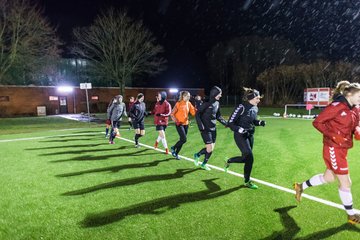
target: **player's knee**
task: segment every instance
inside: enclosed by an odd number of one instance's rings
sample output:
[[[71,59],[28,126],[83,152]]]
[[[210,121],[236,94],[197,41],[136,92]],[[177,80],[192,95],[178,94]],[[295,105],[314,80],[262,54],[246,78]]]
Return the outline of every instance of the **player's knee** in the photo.
[[[326,183],[330,183],[335,181],[336,179],[334,175],[329,175],[331,174],[327,175],[323,175],[323,178]]]
[[[253,153],[251,152],[244,152],[243,155],[245,158],[246,159],[248,160],[246,161],[253,161],[254,160],[253,157]]]

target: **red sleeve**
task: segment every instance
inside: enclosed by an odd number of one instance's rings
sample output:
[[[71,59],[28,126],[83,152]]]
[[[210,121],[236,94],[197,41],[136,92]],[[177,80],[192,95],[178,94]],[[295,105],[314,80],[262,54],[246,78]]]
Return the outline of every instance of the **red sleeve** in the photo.
[[[342,105],[341,103],[337,102],[335,102],[325,108],[318,116],[313,122],[313,126],[324,135],[330,138],[336,134],[333,130],[329,125],[329,122],[341,113],[339,112],[343,110]]]
[[[165,113],[162,114],[165,116],[169,116],[171,113],[171,107],[170,103],[166,102],[168,103],[165,105]]]

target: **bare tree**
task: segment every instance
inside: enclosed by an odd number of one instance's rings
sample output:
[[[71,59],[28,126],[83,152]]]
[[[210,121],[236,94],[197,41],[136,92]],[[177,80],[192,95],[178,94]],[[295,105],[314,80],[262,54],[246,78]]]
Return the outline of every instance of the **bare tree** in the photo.
[[[73,50],[76,55],[89,61],[91,69],[100,76],[118,84],[121,94],[124,94],[125,84],[131,83],[133,76],[146,74],[153,75],[159,73],[165,69],[166,60],[159,56],[163,51],[163,47],[155,43],[156,40],[152,33],[143,25],[141,21],[136,21],[127,16],[127,12],[119,12],[112,8],[101,13],[90,27],[82,28],[77,28],[73,31],[76,41],[76,45]]]
[[[49,64],[54,64],[59,56],[59,52],[58,48],[60,44],[59,40],[56,36],[55,31],[44,17],[42,17],[42,13],[40,9],[32,4],[27,0],[0,0],[0,84],[12,83],[13,85],[15,77],[24,79],[34,77],[41,73]],[[11,71],[13,78],[7,76]]]
[[[301,64],[289,66],[285,65],[281,65],[264,71],[256,79],[265,87],[265,103],[269,105],[290,103],[294,102],[302,101],[303,91],[305,88],[318,87],[335,87],[337,82],[341,80],[358,81],[360,75],[358,66],[352,63],[340,61],[333,63],[322,60],[318,60],[310,64]]]

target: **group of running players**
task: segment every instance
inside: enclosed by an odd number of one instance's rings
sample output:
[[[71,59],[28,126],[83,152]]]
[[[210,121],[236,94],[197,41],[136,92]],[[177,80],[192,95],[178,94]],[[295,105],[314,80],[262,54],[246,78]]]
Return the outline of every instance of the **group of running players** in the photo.
[[[153,147],[157,149],[160,142],[165,149],[166,154],[171,154],[175,159],[180,160],[179,154],[183,145],[187,142],[187,135],[189,127],[189,114],[196,118],[195,119],[205,146],[194,154],[194,164],[205,170],[211,170],[207,164],[211,156],[215,146],[217,132],[216,129],[216,121],[229,128],[234,132],[234,139],[242,154],[242,156],[226,159],[224,168],[226,173],[231,163],[245,163],[244,171],[245,173],[245,186],[254,189],[259,188],[250,179],[253,162],[254,161],[252,151],[255,126],[265,126],[265,121],[256,119],[258,110],[257,105],[260,101],[260,94],[256,89],[245,88],[244,103],[239,105],[234,111],[228,121],[223,118],[220,112],[220,106],[219,101],[222,96],[222,91],[219,87],[215,86],[211,89],[208,101],[202,101],[200,96],[196,96],[194,104],[190,102],[191,94],[187,91],[181,91],[178,99],[173,108],[167,100],[167,93],[164,91],[158,93],[155,106],[151,112],[154,117],[154,122],[158,135]],[[109,105],[107,112],[107,119],[106,135],[109,139],[109,144],[114,144],[115,137],[120,135],[119,129],[123,116],[128,117],[130,126],[135,130],[135,147],[139,147],[139,138],[145,135],[145,128],[144,124],[145,116],[149,114],[146,110],[143,93],[139,93],[135,100],[130,99],[128,113],[121,95],[115,96]],[[168,148],[165,131],[169,123],[169,117],[173,120],[180,139],[172,146]],[[203,154],[204,158],[201,164],[198,162]]]
[[[205,146],[194,154],[194,163],[198,167],[200,158],[204,154],[204,158],[200,166],[203,170],[211,170],[207,164],[215,147],[216,137],[216,120],[233,131],[235,142],[241,152],[241,156],[236,156],[225,160],[223,171],[227,172],[232,163],[244,163],[244,174],[245,186],[251,189],[259,188],[250,179],[254,159],[252,150],[254,141],[255,126],[265,126],[267,122],[257,119],[258,105],[261,99],[260,92],[246,87],[243,100],[234,110],[227,121],[221,116],[219,100],[222,95],[222,91],[219,87],[215,86],[211,89],[208,101],[203,102],[200,98],[196,98],[194,106],[190,101],[190,94],[187,90],[180,92],[179,99],[173,108],[167,100],[167,92],[158,92],[157,101],[152,112],[158,135],[154,145],[156,149],[161,141],[167,155],[171,153],[175,159],[180,160],[179,153],[182,147],[186,143],[189,124],[189,113],[196,118],[197,125]],[[321,185],[339,180],[339,195],[346,211],[349,224],[360,224],[360,215],[355,213],[352,204],[351,183],[347,161],[347,150],[353,146],[353,134],[356,140],[360,140],[360,128],[359,124],[360,108],[360,84],[341,81],[337,85],[333,95],[333,101],[318,116],[313,122],[314,127],[323,134],[323,156],[326,167],[325,174],[318,174],[303,182],[294,184],[295,198],[300,202],[302,193],[306,188]],[[135,147],[139,147],[139,138],[145,135],[144,119],[147,114],[143,94],[139,93],[134,101],[130,103],[128,115],[125,105],[122,101],[122,96],[116,96],[108,107],[108,113],[107,128],[111,127],[110,133],[106,132],[110,144],[114,144],[114,139],[119,133],[119,127],[123,116],[129,116],[129,125],[135,129]],[[174,122],[180,139],[169,150],[166,138],[165,131],[169,122],[169,116]]]

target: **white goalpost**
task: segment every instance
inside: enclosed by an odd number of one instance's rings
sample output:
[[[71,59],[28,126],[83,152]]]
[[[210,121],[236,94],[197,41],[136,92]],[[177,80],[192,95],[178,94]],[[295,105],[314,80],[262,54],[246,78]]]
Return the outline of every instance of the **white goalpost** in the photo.
[[[310,118],[314,118],[314,115],[311,115],[311,110],[315,107],[323,107],[327,106],[330,102],[331,96],[331,88],[324,87],[322,88],[308,88],[304,89],[304,103],[298,104],[285,104],[283,118],[290,117],[295,117]],[[308,112],[308,115],[304,115],[296,114],[289,113],[289,107],[296,107],[298,108],[305,107]]]

